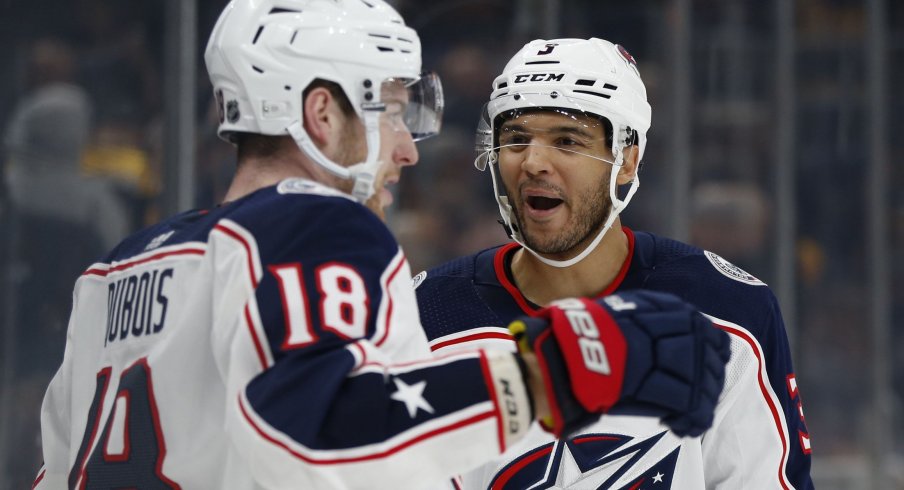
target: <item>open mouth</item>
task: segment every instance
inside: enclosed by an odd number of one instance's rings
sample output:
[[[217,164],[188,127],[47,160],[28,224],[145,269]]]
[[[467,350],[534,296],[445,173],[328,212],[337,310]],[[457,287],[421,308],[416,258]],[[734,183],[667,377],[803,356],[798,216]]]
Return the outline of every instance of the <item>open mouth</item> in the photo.
[[[556,198],[541,196],[528,196],[526,199],[526,203],[529,208],[542,211],[552,210],[563,203],[563,200]]]

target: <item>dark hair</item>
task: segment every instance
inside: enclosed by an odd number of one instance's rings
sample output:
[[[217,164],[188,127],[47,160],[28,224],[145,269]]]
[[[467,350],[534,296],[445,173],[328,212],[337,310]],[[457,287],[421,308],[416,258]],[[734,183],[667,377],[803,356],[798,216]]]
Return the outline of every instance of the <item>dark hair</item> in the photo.
[[[281,147],[280,140],[286,136],[275,136],[244,132],[237,132],[231,135],[237,147],[239,163],[249,157],[266,158],[275,156]],[[355,117],[355,111],[351,102],[341,87],[337,83],[321,79],[315,79],[303,90],[302,101],[306,99],[312,89],[319,88],[326,88],[336,101],[343,114],[348,117]]]

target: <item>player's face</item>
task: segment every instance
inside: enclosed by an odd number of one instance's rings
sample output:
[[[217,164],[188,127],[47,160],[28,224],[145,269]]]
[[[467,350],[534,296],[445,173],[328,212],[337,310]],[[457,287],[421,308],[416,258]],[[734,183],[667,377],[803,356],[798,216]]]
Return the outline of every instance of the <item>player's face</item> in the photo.
[[[375,178],[374,186],[375,194],[364,204],[382,218],[385,219],[385,208],[393,202],[393,195],[387,187],[397,183],[400,179],[402,167],[416,164],[418,160],[418,153],[411,134],[404,121],[408,100],[408,92],[402,82],[390,80],[382,85],[381,100],[385,105],[385,111],[380,114],[380,151],[378,157],[381,165]],[[343,140],[348,142],[348,147],[342,150],[344,163],[352,164],[364,161],[367,157],[366,134],[360,119],[354,118],[348,133]]]
[[[608,196],[608,185],[611,166],[599,159],[611,160],[612,156],[605,143],[604,127],[597,119],[590,116],[549,112],[544,111],[519,115],[503,123],[499,133],[499,165],[500,173],[526,244],[537,252],[565,258],[570,257],[569,251],[591,240],[604,223],[611,207]]]

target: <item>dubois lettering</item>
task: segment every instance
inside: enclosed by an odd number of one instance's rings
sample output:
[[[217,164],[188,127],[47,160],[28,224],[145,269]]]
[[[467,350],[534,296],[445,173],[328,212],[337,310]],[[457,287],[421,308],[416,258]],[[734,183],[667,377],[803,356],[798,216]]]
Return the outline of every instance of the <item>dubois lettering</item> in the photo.
[[[108,309],[105,345],[117,341],[122,341],[130,336],[137,337],[159,333],[164,328],[169,299],[166,290],[167,280],[173,278],[173,269],[152,270],[123,277],[108,286]]]

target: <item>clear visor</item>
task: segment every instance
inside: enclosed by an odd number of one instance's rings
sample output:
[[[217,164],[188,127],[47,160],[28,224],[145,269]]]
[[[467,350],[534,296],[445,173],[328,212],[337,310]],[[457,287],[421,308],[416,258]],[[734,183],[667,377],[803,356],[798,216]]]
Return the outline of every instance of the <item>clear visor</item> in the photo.
[[[384,81],[381,87],[381,104],[370,107],[365,103],[365,109],[382,110],[381,121],[389,123],[394,130],[409,132],[414,142],[439,134],[444,103],[442,88],[439,77],[434,72],[423,73],[418,79],[391,78]]]
[[[527,150],[542,150],[565,159],[584,157],[615,165],[611,144],[612,138],[612,126],[606,119],[584,109],[579,102],[553,92],[540,94],[517,94],[498,98],[485,105],[477,129],[475,166],[483,171],[491,159],[523,156]],[[491,110],[499,114],[493,122],[490,118]]]

